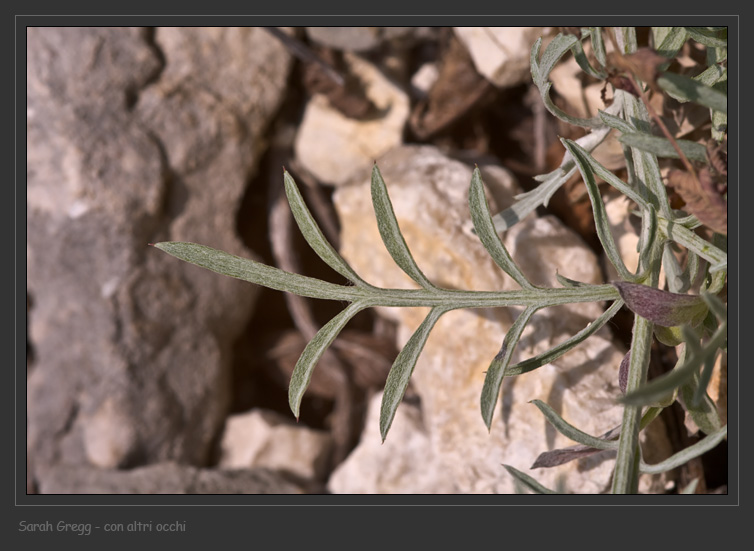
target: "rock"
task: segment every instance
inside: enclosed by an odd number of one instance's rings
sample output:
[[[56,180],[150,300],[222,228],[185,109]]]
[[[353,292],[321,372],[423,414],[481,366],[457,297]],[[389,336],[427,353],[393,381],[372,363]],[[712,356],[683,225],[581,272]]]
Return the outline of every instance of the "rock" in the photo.
[[[36,28],[28,30],[27,93],[27,287],[33,299],[29,330],[35,353],[35,367],[28,380],[28,448],[37,482],[44,487],[51,467],[68,464],[122,469],[166,460],[204,466],[226,416],[229,403],[231,344],[246,325],[257,291],[255,287],[190,266],[147,246],[151,241],[180,240],[199,242],[241,255],[251,256],[236,234],[234,212],[263,150],[262,131],[281,101],[290,59],[284,48],[259,29],[163,28],[91,28]]]
[[[228,418],[221,443],[221,453],[219,467],[229,469],[252,468],[266,468],[291,474],[300,479],[311,481],[323,480],[328,463],[328,459],[332,446],[332,436],[327,432],[310,429],[304,426],[291,423],[288,419],[271,411],[261,410],[253,410],[247,413],[232,416]]]
[[[415,95],[421,98],[425,98],[435,82],[437,81],[439,74],[438,64],[431,62],[426,62],[415,72],[411,79],[411,85]]]
[[[50,469],[49,474],[41,483],[40,494],[303,494],[303,489],[275,471],[267,469],[225,470],[203,469],[167,462],[126,471],[87,468],[79,466],[57,466]]]
[[[454,32],[466,46],[470,53],[478,71],[493,84],[501,88],[511,87],[531,81],[530,59],[531,49],[536,40],[548,32],[547,27],[455,27]]]
[[[623,410],[616,405],[618,367],[625,351],[614,344],[606,328],[552,364],[504,381],[501,401],[489,433],[482,419],[478,404],[486,369],[500,348],[502,340],[521,308],[449,311],[436,323],[413,373],[412,384],[421,401],[423,425],[431,445],[413,458],[427,473],[437,473],[438,480],[412,483],[410,476],[401,477],[406,492],[437,488],[465,493],[513,493],[514,483],[501,466],[505,463],[534,476],[545,486],[555,487],[561,475],[569,492],[599,493],[609,486],[613,463],[609,454],[602,454],[554,468],[529,472],[529,468],[540,453],[574,444],[551,427],[530,400],[541,399],[582,431],[598,435],[620,424]],[[468,230],[470,221],[467,196],[472,171],[469,166],[448,158],[432,147],[403,146],[378,159],[402,232],[417,262],[429,279],[444,288],[508,291],[518,286],[494,264],[477,238]],[[591,284],[602,280],[596,257],[577,236],[552,216],[528,217],[506,233],[505,245],[534,284],[556,286],[555,273]],[[346,260],[371,284],[386,287],[416,287],[395,265],[380,240],[370,202],[367,176],[363,182],[337,189],[334,198],[341,221],[341,251]],[[548,308],[534,315],[514,354],[514,363],[537,354],[573,335],[603,311],[600,304],[586,303]],[[479,163],[484,180],[495,200],[494,212],[508,205],[517,191],[514,181],[504,169]],[[399,322],[398,343],[402,347],[422,320],[426,309],[391,309],[382,313]],[[376,426],[366,426],[362,443],[341,468],[346,471],[369,473],[367,454]],[[371,479],[345,484],[345,475],[330,482],[339,492],[362,491],[393,492],[395,487],[382,484],[376,472]],[[642,491],[663,491],[663,478],[643,478]],[[670,455],[669,443],[662,436],[651,441],[651,448]],[[390,433],[385,443],[395,439],[398,448],[406,437]],[[402,465],[411,460],[396,453]]]
[[[361,120],[346,117],[331,105],[324,95],[316,94],[309,100],[294,145],[295,152],[298,162],[321,182],[330,185],[341,185],[370,168],[374,160],[402,142],[403,130],[409,115],[409,101],[407,95],[399,88],[388,80],[374,65],[354,55],[345,55],[346,62],[364,85],[366,96],[381,111],[376,118]]]
[[[308,38],[317,44],[331,48],[352,52],[363,52],[375,49],[387,40],[403,37],[413,32],[414,27],[307,27],[306,31]]]
[[[372,396],[368,407],[363,435],[358,446],[345,463],[336,468],[328,481],[328,490],[335,494],[404,494],[408,493],[451,494],[459,491],[452,481],[437,471],[440,464],[433,455],[431,440],[423,424],[421,410],[416,404],[404,403],[398,410],[391,427],[390,436],[383,445],[379,431],[379,415],[382,392]]]

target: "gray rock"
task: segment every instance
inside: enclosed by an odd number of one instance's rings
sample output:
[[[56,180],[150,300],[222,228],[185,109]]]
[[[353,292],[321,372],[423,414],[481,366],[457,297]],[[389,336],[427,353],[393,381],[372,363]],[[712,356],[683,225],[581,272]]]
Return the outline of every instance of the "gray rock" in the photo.
[[[190,466],[167,462],[126,471],[69,466],[52,467],[40,486],[40,494],[298,494],[303,493],[302,488],[275,471],[267,469],[225,470],[198,469]]]
[[[363,52],[374,49],[387,40],[405,36],[414,31],[413,27],[307,27],[306,31],[309,39],[320,45],[336,49],[353,52]]]
[[[154,31],[130,28],[30,28],[27,35],[27,176],[27,287],[33,298],[29,332],[35,351],[34,368],[28,381],[28,448],[37,481],[44,488],[50,467],[63,464],[92,465],[103,468],[124,468],[168,460],[204,466],[225,418],[229,402],[230,348],[250,314],[257,288],[188,265],[147,246],[151,241],[180,240],[199,242],[240,255],[251,256],[236,234],[234,212],[263,150],[262,132],[281,101],[290,60],[283,47],[259,29],[158,28]]]

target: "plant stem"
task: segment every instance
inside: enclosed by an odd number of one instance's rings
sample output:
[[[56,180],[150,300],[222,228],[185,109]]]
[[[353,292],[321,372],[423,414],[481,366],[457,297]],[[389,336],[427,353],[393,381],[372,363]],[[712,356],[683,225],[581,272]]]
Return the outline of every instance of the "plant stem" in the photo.
[[[617,494],[631,494],[638,493],[639,453],[639,435],[641,416],[641,408],[637,406],[625,406],[613,480],[612,493]],[[642,386],[646,380],[650,355],[650,348],[653,330],[653,323],[639,316],[635,316],[628,377],[626,393],[633,392]]]

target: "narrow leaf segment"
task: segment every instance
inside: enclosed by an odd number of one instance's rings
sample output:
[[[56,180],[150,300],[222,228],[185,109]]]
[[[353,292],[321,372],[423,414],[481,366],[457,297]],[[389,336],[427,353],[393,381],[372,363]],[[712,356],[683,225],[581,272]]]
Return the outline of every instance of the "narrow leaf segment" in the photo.
[[[409,250],[398,224],[386,186],[379,169],[375,163],[372,173],[371,189],[373,204],[381,237],[389,253],[401,269],[415,281],[425,289],[436,289],[419,268]]]
[[[434,307],[429,313],[398,355],[387,377],[381,406],[380,419],[380,430],[383,443],[384,442],[398,407],[404,396],[414,369],[420,354],[434,326],[441,316],[451,308]]]

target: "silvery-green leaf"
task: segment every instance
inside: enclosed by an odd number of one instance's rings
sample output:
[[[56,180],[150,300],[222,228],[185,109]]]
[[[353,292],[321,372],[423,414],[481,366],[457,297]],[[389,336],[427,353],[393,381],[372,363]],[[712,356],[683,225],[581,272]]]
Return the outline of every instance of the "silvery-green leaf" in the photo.
[[[482,416],[488,429],[490,429],[505,372],[520,337],[530,318],[540,308],[534,307],[527,307],[518,317],[505,336],[501,349],[491,363],[486,374],[481,396],[481,406]]]
[[[687,277],[689,274],[685,273],[673,251],[671,243],[665,243],[663,250],[663,267],[665,271],[669,291],[676,293],[685,293],[690,289],[691,282]]]
[[[336,271],[355,284],[368,285],[355,272],[325,238],[317,223],[306,205],[294,180],[287,171],[284,171],[284,184],[288,201],[295,220],[307,242],[320,258]]]
[[[679,158],[678,154],[668,139],[639,132],[630,132],[622,135],[618,138],[620,142],[628,146],[639,149],[653,154],[659,157],[670,158]],[[705,146],[692,141],[679,139],[676,141],[682,153],[690,160],[708,163]]]
[[[601,178],[624,195],[641,207],[647,207],[647,202],[633,188],[621,180],[592,157],[588,150],[583,147],[576,141],[564,139],[563,142],[569,153],[569,158],[573,159],[573,153],[576,153],[583,162],[588,165],[593,174]]]
[[[560,284],[564,287],[584,287],[589,285],[589,284],[571,279],[561,275],[556,269],[555,277]]]
[[[590,118],[583,118],[570,115],[558,107],[551,98],[550,91],[552,86],[552,82],[547,82],[540,90],[543,102],[548,111],[560,120],[574,126],[593,129],[601,127],[602,125],[600,118],[597,116]]]
[[[686,41],[688,36],[686,30],[682,27],[652,27],[654,39],[654,43],[658,46],[654,47],[658,54],[669,59],[674,58],[680,50]]]
[[[617,449],[618,445],[617,440],[606,440],[602,438],[595,437],[583,432],[567,422],[548,405],[540,400],[532,400],[531,402],[539,409],[550,423],[562,434],[568,438],[580,444],[594,448],[605,450],[612,449]]]
[[[307,345],[298,360],[293,370],[289,386],[289,405],[294,415],[298,420],[301,400],[310,382],[314,369],[320,358],[352,317],[370,305],[360,302],[352,303],[320,329]]]
[[[572,51],[575,59],[582,70],[587,74],[599,80],[604,80],[607,76],[605,73],[592,67],[585,54],[581,41],[577,40],[572,47]]]
[[[388,375],[385,385],[380,414],[380,430],[383,443],[384,442],[397,410],[404,396],[417,361],[430,333],[438,319],[450,309],[448,308],[436,307],[431,309],[422,323],[416,330],[398,355]]]
[[[707,396],[707,390],[716,362],[717,354],[713,355],[709,355],[705,360],[701,373],[699,374],[697,387],[690,402],[690,407],[696,407],[700,405],[705,396]]]
[[[552,195],[577,171],[572,155],[566,151],[559,168],[547,174],[538,176],[533,179],[541,183],[534,189],[516,196],[517,203],[492,217],[497,232],[502,232],[510,228],[516,223],[535,211],[541,205],[546,207]],[[574,142],[588,152],[593,151],[602,143],[610,132],[610,128],[603,125]],[[614,102],[605,112],[609,114],[616,114],[620,112],[621,106],[618,102]]]
[[[701,73],[693,78],[695,80],[707,86],[711,86],[719,82],[727,79],[727,68],[719,64],[714,63]]]
[[[292,293],[307,297],[334,300],[354,300],[360,296],[353,288],[329,283],[312,278],[287,272],[252,260],[243,258],[199,244],[180,242],[161,242],[153,246],[175,257],[185,261],[227,276],[243,280],[273,289]]]
[[[705,434],[709,434],[719,429],[722,425],[717,408],[714,403],[706,392],[706,382],[703,387],[697,364],[690,376],[683,383],[680,388],[680,397],[685,409],[694,422]],[[700,347],[697,335],[686,329],[686,346],[680,359],[689,356],[694,359],[701,358],[696,362],[709,366],[710,372],[714,365],[715,356],[718,352],[717,348],[713,349],[707,344],[704,349]]]
[[[506,377],[518,375],[532,371],[542,366],[553,362],[562,356],[602,328],[621,308],[624,304],[622,300],[616,300],[603,314],[580,331],[562,343],[534,357],[510,366],[506,369],[505,374]]]
[[[692,379],[697,371],[701,367],[707,356],[714,355],[727,338],[727,327],[724,323],[703,347],[699,347],[698,343],[699,337],[687,326],[683,326],[684,341],[689,349],[688,353],[684,350],[675,368],[668,373],[652,380],[641,387],[627,394],[618,401],[625,404],[637,406],[650,405],[665,400],[668,395],[680,388],[688,381]],[[693,395],[693,391],[689,396],[689,403]]]
[[[630,182],[635,185],[640,195],[655,206],[666,218],[670,218],[672,214],[669,204],[666,186],[662,178],[657,157],[653,154],[634,148],[630,148],[635,182]],[[651,127],[649,122],[650,118],[646,105],[638,98],[628,93],[623,92],[615,97],[623,103],[623,114],[626,120],[631,126],[634,132],[650,133]]]
[[[700,43],[710,47],[727,47],[727,33],[726,28],[722,27],[713,28],[703,27],[685,27],[686,31],[691,38]]]
[[[727,255],[724,248],[719,248],[713,237],[713,244],[703,238],[695,232],[673,220],[673,216],[669,217],[658,215],[658,228],[663,237],[681,245],[688,249],[710,263],[710,273],[715,273],[720,272],[718,284],[724,282],[726,278],[727,259]],[[727,236],[719,236],[724,240]],[[719,292],[719,288],[715,291],[710,292]]]
[[[589,29],[592,43],[592,47],[595,57],[602,67],[605,67],[607,62],[604,44],[602,37],[602,27],[590,27]]]
[[[657,80],[657,85],[675,99],[682,102],[690,101],[704,106],[719,112],[727,114],[727,95],[719,91],[714,88],[703,84],[691,78],[674,73],[666,72],[661,75]]]
[[[537,494],[549,494],[556,495],[556,492],[547,488],[541,484],[532,477],[508,465],[502,465],[517,481],[521,483],[527,488]]]
[[[727,321],[728,316],[726,307],[723,303],[718,297],[713,294],[709,292],[703,292],[701,295],[702,298],[720,322]]]
[[[542,42],[541,38],[537,39],[532,48],[530,55],[530,63],[533,80],[536,85],[541,87],[548,79],[550,73],[564,55],[570,51],[573,46],[579,40],[575,36],[559,34],[549,43],[540,59],[539,55]]]
[[[656,474],[669,471],[683,465],[689,461],[711,450],[724,440],[727,435],[727,424],[725,426],[707,436],[698,442],[675,454],[663,461],[653,465],[649,465],[642,462],[640,465],[640,472],[647,474]]]
[[[635,52],[637,48],[637,39],[635,27],[613,27],[614,35],[620,52],[624,54],[629,54]]]
[[[429,281],[419,268],[410,252],[398,225],[385,183],[376,163],[373,168],[371,182],[371,190],[374,209],[377,219],[379,231],[386,248],[394,260],[402,270],[420,285],[426,289],[437,289],[434,285]]]
[[[625,265],[612,235],[604,203],[598,189],[591,164],[586,158],[584,153],[567,140],[561,139],[566,148],[574,158],[581,174],[591,201],[597,234],[606,255],[617,271],[621,278],[630,281],[638,281],[640,278],[630,272]]]
[[[550,43],[539,60],[539,54],[542,42],[541,38],[536,41],[531,50],[530,63],[533,80],[539,91],[546,108],[556,117],[572,125],[590,128],[596,128],[602,126],[599,117],[588,119],[570,116],[555,105],[550,96],[550,90],[552,83],[547,80],[551,71],[562,57],[573,48],[575,44],[579,42],[575,36],[558,34]]]
[[[475,230],[485,248],[498,266],[515,280],[522,288],[535,289],[513,260],[495,229],[484,192],[484,187],[478,166],[473,172],[469,194],[469,202],[471,215]]]
[[[714,402],[706,392],[703,392],[700,400],[696,403],[693,402],[695,394],[700,388],[698,380],[698,376],[694,374],[691,379],[678,390],[683,401],[684,408],[693,422],[705,434],[710,434],[719,429],[722,423],[718,410]]]
[[[720,141],[724,138],[727,132],[727,114],[717,111],[712,111],[711,120],[712,118],[712,126],[711,133],[714,140]]]
[[[656,211],[652,204],[648,204],[642,214],[641,227],[637,249],[639,252],[639,266],[642,274],[646,273],[651,267],[651,259],[654,249],[654,244],[658,234],[658,219]]]

